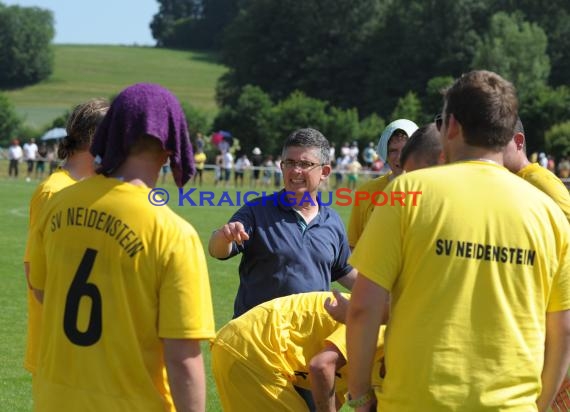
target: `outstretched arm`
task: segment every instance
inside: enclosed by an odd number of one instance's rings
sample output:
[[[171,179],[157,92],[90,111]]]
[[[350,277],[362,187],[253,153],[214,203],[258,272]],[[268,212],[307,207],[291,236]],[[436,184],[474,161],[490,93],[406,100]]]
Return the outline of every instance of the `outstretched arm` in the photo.
[[[309,376],[312,394],[318,412],[333,412],[337,410],[335,391],[335,381],[336,371],[346,364],[346,360],[335,345],[327,341],[324,349],[311,359],[309,365]]]
[[[240,222],[230,222],[214,232],[209,241],[208,250],[211,256],[220,259],[228,258],[232,250],[232,245],[234,241],[239,244],[242,244],[242,242],[249,239],[249,236],[245,230],[243,224]]]

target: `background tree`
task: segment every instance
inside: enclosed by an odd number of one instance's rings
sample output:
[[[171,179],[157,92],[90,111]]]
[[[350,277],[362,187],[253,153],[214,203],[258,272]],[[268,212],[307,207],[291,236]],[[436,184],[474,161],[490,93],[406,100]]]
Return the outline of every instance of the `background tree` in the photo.
[[[357,2],[349,0],[337,0],[333,2],[325,2],[318,0],[306,0],[302,2],[291,0],[274,1],[270,0],[250,0],[245,2],[238,15],[226,29],[223,51],[223,58],[231,70],[225,78],[222,93],[226,102],[233,99],[227,91],[246,84],[258,85],[275,100],[283,99],[298,88],[311,97],[328,101],[337,106],[347,108],[355,106],[363,87],[362,80],[369,65],[363,60],[366,56],[361,52],[366,40],[380,20],[380,6],[383,0],[364,0]]]
[[[441,112],[443,105],[443,93],[445,89],[453,84],[454,78],[450,76],[440,76],[432,78],[428,81],[423,102],[424,111],[427,121],[431,122],[435,115]]]
[[[513,82],[518,89],[520,99],[523,104],[542,87],[546,85],[550,70],[550,62],[547,53],[547,38],[543,30],[537,24],[525,22],[520,13],[509,15],[502,11],[492,16],[490,26],[488,31],[477,44],[477,49],[473,60],[472,67],[477,68],[483,68],[494,71]]]
[[[177,41],[174,35],[176,22],[182,19],[193,18],[200,18],[202,11],[202,2],[199,0],[157,0],[160,5],[158,13],[154,15],[153,19],[150,25],[153,38],[157,41],[157,46],[162,47],[172,47],[172,43]]]
[[[570,121],[569,121],[552,126],[545,134],[546,149],[550,152],[555,153],[559,156],[565,157],[570,156]]]
[[[207,134],[211,129],[211,121],[208,115],[203,111],[189,103],[183,102],[182,101],[181,105],[186,117],[189,129],[190,135],[193,139],[197,133]]]
[[[415,93],[410,91],[403,97],[399,99],[390,117],[391,121],[402,118],[411,120],[418,124],[422,124],[428,121],[422,112],[421,102],[418,98]]]
[[[363,145],[369,142],[373,142],[376,147],[379,140],[380,136],[382,132],[386,126],[386,122],[380,117],[374,113],[360,121],[359,130],[359,134],[358,139]]]
[[[0,92],[0,146],[8,146],[11,139],[18,137],[17,134],[21,126],[21,120],[16,113],[12,104],[5,94]]]
[[[53,70],[53,51],[51,47],[51,43],[54,36],[53,17],[52,12],[35,7],[4,6],[0,8],[0,87],[14,87],[36,83],[49,77]]]
[[[271,123],[273,103],[267,94],[258,87],[247,85],[243,88],[235,106],[229,106],[223,107],[215,119],[213,126],[213,130],[228,130],[235,136],[240,139],[240,144],[249,154],[254,147],[260,147],[266,153],[272,153],[277,150],[281,142],[277,142],[274,138],[275,134],[271,132]]]

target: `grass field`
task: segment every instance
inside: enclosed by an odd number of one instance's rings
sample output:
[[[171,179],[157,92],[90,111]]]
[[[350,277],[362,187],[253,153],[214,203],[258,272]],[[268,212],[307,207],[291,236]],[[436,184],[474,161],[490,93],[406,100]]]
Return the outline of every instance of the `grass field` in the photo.
[[[145,47],[70,45],[54,45],[55,56],[54,71],[50,78],[36,85],[5,92],[14,105],[18,113],[25,117],[26,124],[35,128],[43,127],[66,110],[91,97],[109,97],[116,94],[129,85],[139,82],[159,83],[173,91],[181,102],[186,102],[202,109],[213,116],[217,110],[214,97],[217,79],[226,71],[225,67],[217,63],[214,55],[206,53],[170,50]]]
[[[2,160],[0,164],[0,219],[2,223],[0,241],[0,278],[3,282],[0,294],[0,324],[2,332],[0,336],[0,411],[20,412],[31,411],[31,382],[29,374],[22,367],[25,342],[26,318],[26,288],[23,272],[22,258],[27,231],[28,203],[37,182],[26,183],[22,177],[18,180],[10,180],[6,177],[7,161]],[[233,300],[237,291],[239,257],[222,262],[208,257],[207,261],[209,270],[217,329],[231,318],[233,307]],[[226,222],[237,208],[229,206],[212,207],[208,206],[196,207],[186,206],[180,207],[172,206],[173,210],[191,222],[199,233],[204,246],[206,246],[211,232]],[[208,347],[204,345],[208,382],[208,411],[221,411],[213,379],[210,372]],[[209,183],[201,189],[214,191],[218,200],[222,190],[214,187]],[[350,207],[338,207],[341,217],[346,221],[350,211]],[[171,193],[177,193],[173,184],[167,183],[164,187]]]

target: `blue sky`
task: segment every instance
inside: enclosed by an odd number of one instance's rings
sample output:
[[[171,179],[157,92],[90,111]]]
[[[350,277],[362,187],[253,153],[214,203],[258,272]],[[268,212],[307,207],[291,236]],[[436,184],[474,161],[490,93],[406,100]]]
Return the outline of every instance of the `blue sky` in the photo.
[[[94,44],[154,45],[155,41],[152,37],[149,26],[153,16],[158,12],[159,3],[155,0],[20,0],[0,0],[4,5],[17,5],[27,7],[35,6],[52,11],[54,15],[56,35],[53,43]]]

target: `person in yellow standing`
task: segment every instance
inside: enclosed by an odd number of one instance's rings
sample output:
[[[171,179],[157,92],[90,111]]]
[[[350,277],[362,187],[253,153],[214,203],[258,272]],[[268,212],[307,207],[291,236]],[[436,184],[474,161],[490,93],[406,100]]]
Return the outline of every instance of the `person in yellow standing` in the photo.
[[[392,122],[385,128],[380,137],[378,145],[377,152],[381,159],[390,166],[390,172],[384,175],[369,181],[365,183],[356,189],[357,192],[366,192],[370,193],[381,192],[393,179],[401,174],[403,170],[400,160],[401,151],[409,137],[419,128],[413,121],[405,119],[399,119]],[[348,225],[347,233],[350,249],[354,248],[363,231],[366,224],[374,208],[371,198],[367,200],[361,200],[353,205]]]
[[[504,148],[511,140],[517,117],[518,103],[514,86],[496,74],[488,71],[473,71],[462,76],[445,92],[440,133],[447,165],[419,170],[399,177],[386,190],[423,192],[420,203],[376,208],[350,260],[359,273],[352,292],[347,321],[347,344],[350,394],[355,399],[377,398],[379,411],[457,410],[490,411],[546,411],[554,398],[570,364],[570,225],[560,208],[544,193],[515,176],[502,166]],[[369,377],[374,352],[371,348],[384,314],[387,298],[391,297],[390,318],[387,325],[385,351],[386,374],[381,391],[373,391]],[[363,403],[358,411],[370,410],[370,403]]]
[[[38,299],[43,302],[41,344],[36,374],[33,383],[34,409],[40,411],[205,411],[205,379],[200,340],[214,338],[215,331],[207,267],[202,245],[195,229],[166,206],[155,206],[150,200],[162,166],[169,156],[175,183],[181,188],[190,178],[193,171],[193,159],[187,124],[181,106],[172,93],[158,85],[142,83],[128,87],[116,97],[96,133],[90,150],[99,164],[97,175],[61,190],[44,207],[30,236],[30,282]]]
[[[519,117],[515,126],[514,135],[505,148],[504,153],[504,166],[509,170],[533,185],[551,197],[560,207],[570,222],[570,193],[562,181],[553,173],[546,168],[537,163],[531,163],[528,159],[526,153],[526,141],[523,124]]]
[[[205,165],[207,159],[206,155],[202,149],[198,147],[197,151],[194,156],[194,160],[195,164],[196,172],[193,178],[193,182],[195,186],[197,179],[199,184],[201,187],[203,183],[203,173]]]
[[[50,198],[60,190],[94,174],[93,156],[89,153],[89,148],[97,127],[105,115],[109,107],[109,103],[106,99],[96,98],[76,106],[69,117],[66,128],[67,136],[62,139],[58,149],[58,157],[64,161],[61,167],[38,185],[31,198],[29,210],[29,225],[30,231],[36,221],[39,213]],[[26,348],[24,366],[29,371],[34,373],[36,368],[36,361],[38,350],[41,319],[41,305],[34,296],[28,280],[27,303],[28,315]],[[26,246],[24,257],[24,267],[27,281],[29,277],[29,241]]]

